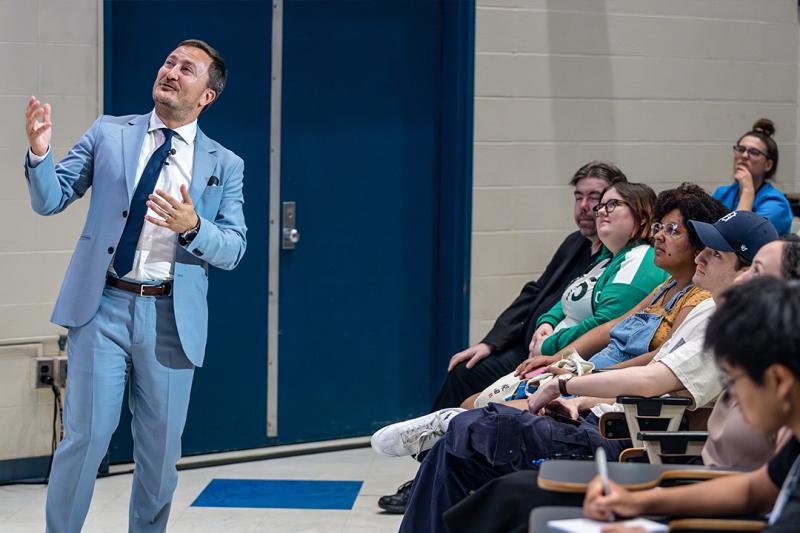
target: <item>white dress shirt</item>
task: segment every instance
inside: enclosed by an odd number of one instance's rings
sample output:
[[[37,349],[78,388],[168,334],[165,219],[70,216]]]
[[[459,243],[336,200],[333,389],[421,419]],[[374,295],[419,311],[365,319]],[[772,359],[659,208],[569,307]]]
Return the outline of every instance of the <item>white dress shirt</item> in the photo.
[[[145,220],[137,245],[131,272],[125,273],[121,276],[113,270],[113,259],[108,271],[116,276],[139,281],[164,281],[173,279],[175,255],[177,243],[177,234],[168,228],[163,228]],[[168,157],[169,165],[163,165],[157,182],[156,187],[182,202],[181,185],[186,185],[187,189],[191,185],[194,155],[194,144],[197,128],[197,120],[175,129],[171,145],[176,153]],[[164,135],[160,128],[167,128],[154,111],[150,115],[148,131],[144,139],[139,157],[135,176],[134,189],[138,184],[145,167],[151,156],[164,142]],[[38,156],[29,150],[29,162],[34,166],[41,162],[49,152],[43,156]],[[148,208],[147,214],[152,217],[161,218]]]

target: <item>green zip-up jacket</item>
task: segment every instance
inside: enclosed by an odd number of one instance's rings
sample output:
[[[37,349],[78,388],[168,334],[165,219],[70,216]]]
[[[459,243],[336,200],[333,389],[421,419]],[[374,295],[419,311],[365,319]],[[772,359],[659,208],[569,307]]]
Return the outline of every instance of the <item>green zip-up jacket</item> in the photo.
[[[640,241],[627,246],[614,255],[595,285],[592,297],[593,314],[574,326],[561,329],[545,339],[542,345],[542,352],[545,356],[554,354],[593,328],[622,315],[634,307],[656,287],[668,278],[668,274],[654,264],[654,249],[649,245]],[[555,328],[565,317],[560,300],[546,313],[539,318],[537,327],[546,322]],[[598,260],[604,258],[602,252]]]

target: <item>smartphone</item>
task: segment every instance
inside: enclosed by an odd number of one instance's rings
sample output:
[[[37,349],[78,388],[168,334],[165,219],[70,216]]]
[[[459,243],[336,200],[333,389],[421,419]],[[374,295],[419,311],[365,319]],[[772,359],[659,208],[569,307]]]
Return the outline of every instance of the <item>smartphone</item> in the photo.
[[[579,426],[580,422],[559,411],[549,408],[545,408],[545,415],[550,417],[559,422],[570,424],[575,426]]]

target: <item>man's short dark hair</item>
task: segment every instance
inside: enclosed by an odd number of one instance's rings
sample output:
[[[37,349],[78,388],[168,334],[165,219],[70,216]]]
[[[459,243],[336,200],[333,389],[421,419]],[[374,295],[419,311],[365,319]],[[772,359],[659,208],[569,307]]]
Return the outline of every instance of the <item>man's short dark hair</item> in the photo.
[[[218,51],[204,41],[197,39],[186,39],[179,43],[177,47],[186,46],[197,48],[203,51],[211,58],[211,62],[208,72],[209,77],[207,87],[215,91],[216,95],[213,101],[204,107],[204,111],[214,103],[221,95],[227,83],[227,71],[225,63]]]
[[[710,319],[705,336],[705,347],[713,351],[718,361],[723,361],[734,367],[742,368],[755,383],[762,383],[765,370],[775,363],[786,367],[800,379],[800,282],[793,280],[784,280],[773,277],[760,277],[730,288],[722,295],[721,304]]]
[[[780,240],[783,244],[781,258],[781,273],[784,279],[791,280],[796,280],[800,279],[800,237],[792,234],[783,236]]]
[[[622,181],[627,182],[627,177],[617,166],[609,162],[596,160],[588,163],[581,167],[573,176],[569,183],[574,188],[580,180],[588,177],[592,177],[604,180],[609,186]]]

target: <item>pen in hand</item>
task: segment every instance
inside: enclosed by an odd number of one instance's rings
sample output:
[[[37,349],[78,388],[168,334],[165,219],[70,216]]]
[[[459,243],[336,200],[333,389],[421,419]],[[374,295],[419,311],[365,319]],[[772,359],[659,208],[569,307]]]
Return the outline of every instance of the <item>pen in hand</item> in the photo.
[[[609,478],[608,473],[607,457],[604,448],[597,448],[595,455],[596,462],[598,473],[601,479],[603,491],[603,495],[606,496],[610,494]],[[609,513],[609,521],[614,521],[615,519],[613,513]]]

